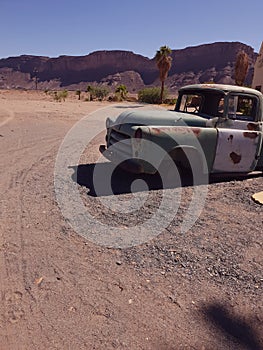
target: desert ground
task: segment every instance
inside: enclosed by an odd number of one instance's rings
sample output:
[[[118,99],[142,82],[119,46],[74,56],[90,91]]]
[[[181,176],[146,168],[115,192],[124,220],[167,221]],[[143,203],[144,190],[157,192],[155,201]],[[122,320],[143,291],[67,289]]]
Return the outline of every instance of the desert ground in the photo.
[[[238,349],[263,350],[262,241],[263,206],[256,203],[250,198],[252,194],[262,190],[262,175],[255,174],[240,178],[214,179],[210,181],[204,206],[197,220],[188,232],[182,232],[180,227],[194,190],[191,184],[182,186],[179,207],[173,220],[155,237],[139,245],[121,248],[111,248],[80,236],[63,216],[57,201],[54,186],[54,167],[59,148],[68,131],[83,117],[96,110],[112,105],[108,102],[91,102],[79,101],[73,92],[64,102],[56,102],[48,95],[40,91],[16,91],[0,90],[1,211],[0,232],[0,350],[95,349],[138,349],[161,350],[194,349]],[[136,219],[146,220],[159,205],[164,191],[154,177],[146,180],[151,181],[146,205],[134,215],[122,215],[113,211],[105,211],[100,197],[92,194],[92,170],[99,155],[98,146],[104,139],[103,133],[96,136],[85,150],[79,164],[72,164],[75,168],[78,190],[87,211],[98,220],[114,224],[116,228],[123,228],[123,236],[128,228],[136,224]],[[114,175],[114,194],[105,194],[106,198],[117,197],[119,201],[129,202],[131,196],[130,185],[135,177],[118,170]],[[106,170],[107,160],[102,165]],[[167,213],[174,209],[167,207]]]

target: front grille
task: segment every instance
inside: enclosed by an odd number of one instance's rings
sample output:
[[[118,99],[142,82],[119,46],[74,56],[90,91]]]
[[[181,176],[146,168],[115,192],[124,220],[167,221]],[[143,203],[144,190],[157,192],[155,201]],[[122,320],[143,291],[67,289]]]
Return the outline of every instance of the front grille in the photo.
[[[113,129],[111,129],[109,136],[110,136],[109,139],[109,145],[111,145],[115,143],[116,142],[122,141],[125,140],[129,140],[130,138],[131,137],[118,131]]]
[[[124,134],[118,130],[112,129],[111,128],[108,132],[107,141],[107,148],[111,151],[120,155],[131,158],[132,156],[132,148],[131,139],[129,135]]]

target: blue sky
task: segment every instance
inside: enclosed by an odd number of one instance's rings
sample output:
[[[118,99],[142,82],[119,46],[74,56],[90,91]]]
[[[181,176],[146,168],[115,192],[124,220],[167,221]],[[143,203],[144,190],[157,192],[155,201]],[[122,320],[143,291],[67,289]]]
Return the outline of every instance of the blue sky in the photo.
[[[219,41],[239,41],[252,46],[257,53],[263,39],[263,0],[257,0],[248,2],[243,0],[223,0],[214,2],[213,0],[186,1],[182,0],[135,0],[131,1],[119,0],[98,1],[80,0],[41,0],[0,0],[0,57],[6,57],[24,54],[40,55],[54,57],[61,55],[85,55],[98,50],[128,50],[152,58],[159,47],[166,44],[173,49],[179,49],[191,46]]]

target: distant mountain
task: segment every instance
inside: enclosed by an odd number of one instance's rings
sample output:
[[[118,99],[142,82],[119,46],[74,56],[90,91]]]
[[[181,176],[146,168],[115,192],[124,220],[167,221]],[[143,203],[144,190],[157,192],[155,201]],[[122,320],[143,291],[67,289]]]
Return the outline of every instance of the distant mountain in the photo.
[[[85,56],[61,56],[54,58],[25,55],[0,59],[0,88],[6,89],[13,88],[35,89],[35,76],[38,76],[38,89],[57,89],[61,88],[74,89],[80,88],[85,89],[88,84],[101,84],[113,89],[120,84],[125,84],[130,92],[134,92],[145,86],[155,86],[159,85],[158,69],[154,60],[128,51],[97,51]],[[242,49],[248,54],[250,63],[246,84],[251,85],[254,65],[257,55],[251,47],[239,42],[218,42],[177,50],[173,50],[171,55],[173,59],[166,85],[172,93],[182,86],[187,84],[211,81],[218,83],[234,83],[234,67],[237,53]]]

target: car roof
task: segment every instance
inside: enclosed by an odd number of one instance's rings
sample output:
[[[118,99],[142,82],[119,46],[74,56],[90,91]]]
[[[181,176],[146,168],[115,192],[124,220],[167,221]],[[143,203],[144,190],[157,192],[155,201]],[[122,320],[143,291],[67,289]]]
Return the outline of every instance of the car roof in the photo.
[[[191,85],[188,85],[183,87],[179,89],[179,93],[188,90],[206,90],[215,91],[223,93],[230,92],[239,92],[244,93],[257,95],[262,97],[262,93],[259,91],[251,88],[240,86],[231,85],[219,84],[195,84]]]

